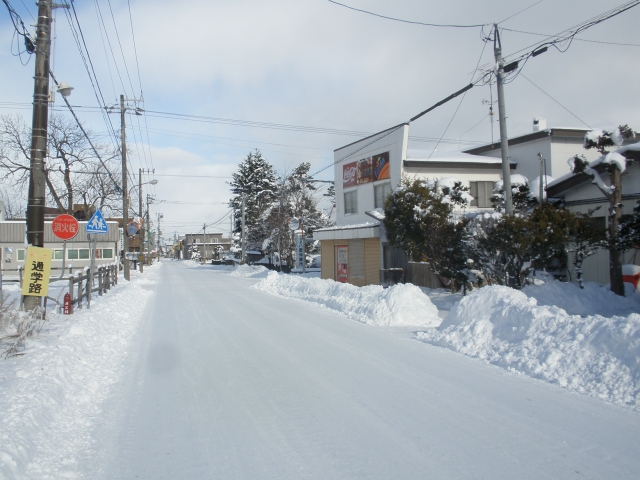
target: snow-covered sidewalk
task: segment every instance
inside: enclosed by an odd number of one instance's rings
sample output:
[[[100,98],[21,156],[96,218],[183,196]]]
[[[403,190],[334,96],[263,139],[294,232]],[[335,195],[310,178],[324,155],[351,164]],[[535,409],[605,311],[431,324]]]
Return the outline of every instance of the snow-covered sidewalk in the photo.
[[[143,276],[132,270],[131,282],[126,284],[123,279],[104,296],[94,297],[91,309],[78,310],[70,316],[51,313],[40,334],[29,339],[24,355],[0,361],[0,478],[75,478],[77,455],[89,446],[91,427],[111,386],[120,379],[122,372],[121,366],[130,346],[131,339],[137,328],[142,312],[152,295],[161,264],[146,268]]]

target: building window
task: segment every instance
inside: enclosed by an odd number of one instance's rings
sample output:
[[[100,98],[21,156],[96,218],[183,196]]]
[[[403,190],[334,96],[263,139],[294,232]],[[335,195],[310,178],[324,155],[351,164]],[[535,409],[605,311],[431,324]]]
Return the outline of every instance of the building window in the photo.
[[[199,239],[198,238],[194,238],[193,241],[193,243],[199,243]]]
[[[112,259],[113,257],[113,249],[102,249],[102,258],[107,259]]]
[[[490,208],[493,206],[490,199],[493,193],[494,182],[488,181],[480,181],[476,182],[470,182],[470,195],[475,199],[471,202],[471,206],[475,206],[481,208]]]
[[[88,259],[90,258],[89,251],[90,253],[89,249],[79,249],[78,252],[78,259]]]
[[[63,258],[63,250],[54,250],[53,253],[53,259],[56,260],[62,260]]]
[[[219,243],[219,239],[214,237],[213,239],[213,243]]]
[[[358,210],[357,205],[357,189],[349,192],[344,193],[345,215],[353,214],[357,214]]]
[[[67,258],[70,260],[74,260],[78,259],[78,250],[76,249],[71,249],[67,251]]]
[[[375,203],[375,208],[384,208],[384,203],[386,199],[391,193],[391,183],[384,183],[383,184],[375,185],[374,188]]]
[[[24,249],[21,249],[17,250],[17,257],[18,261],[24,261],[25,259],[25,251]]]

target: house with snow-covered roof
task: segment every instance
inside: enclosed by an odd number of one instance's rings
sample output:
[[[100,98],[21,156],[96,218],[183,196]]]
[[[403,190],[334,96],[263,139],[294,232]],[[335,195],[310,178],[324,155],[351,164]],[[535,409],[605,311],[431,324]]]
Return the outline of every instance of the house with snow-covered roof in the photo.
[[[609,201],[596,184],[597,180],[605,182],[605,186],[610,183],[607,172],[608,162],[613,160],[617,162],[622,173],[621,177],[623,214],[632,214],[635,206],[640,199],[640,143],[631,143],[636,140],[625,141],[627,145],[605,156],[599,156],[587,165],[597,175],[595,180],[593,175],[582,172],[570,172],[558,178],[549,184],[546,189],[547,195],[550,201],[561,201],[565,208],[573,212],[586,214],[591,213],[594,222],[603,228],[608,228],[609,215]],[[585,259],[582,266],[584,280],[606,284],[610,282],[609,273],[609,254],[607,250],[601,249],[596,254]],[[640,260],[637,249],[631,249],[623,253],[622,263],[640,265]],[[626,166],[626,159],[620,154],[625,154],[628,158],[636,160],[630,166]],[[573,259],[570,253],[567,268],[571,275]]]
[[[431,271],[427,263],[414,263],[401,251],[391,246],[387,241],[382,223],[384,201],[391,192],[400,185],[403,177],[410,177],[446,181],[459,181],[470,188],[473,199],[469,208],[473,210],[492,207],[490,200],[495,182],[501,179],[502,169],[500,159],[461,152],[441,153],[409,148],[409,123],[396,126],[334,150],[334,169],[336,204],[336,226],[327,228],[316,229],[312,237],[321,242],[321,277],[360,286],[385,283],[385,272],[399,268],[403,270],[405,280],[418,285],[437,287],[441,286],[440,282]],[[511,162],[512,173],[518,168],[517,162]]]

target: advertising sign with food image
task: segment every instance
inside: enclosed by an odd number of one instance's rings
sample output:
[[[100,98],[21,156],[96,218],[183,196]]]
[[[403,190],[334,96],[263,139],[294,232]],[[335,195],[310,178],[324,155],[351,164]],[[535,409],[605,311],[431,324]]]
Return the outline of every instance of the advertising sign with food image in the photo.
[[[369,157],[358,161],[358,179],[357,183],[360,184],[368,183],[373,181],[373,168],[372,159],[373,158]]]
[[[389,151],[343,165],[343,188],[353,187],[354,186],[390,178],[390,172]]]

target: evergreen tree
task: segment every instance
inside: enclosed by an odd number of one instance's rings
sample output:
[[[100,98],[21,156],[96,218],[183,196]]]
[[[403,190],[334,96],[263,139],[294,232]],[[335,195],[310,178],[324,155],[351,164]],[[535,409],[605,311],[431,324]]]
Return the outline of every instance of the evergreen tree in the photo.
[[[625,124],[612,131],[601,130],[588,132],[585,136],[584,143],[584,149],[596,149],[601,155],[600,164],[605,166],[610,180],[610,186],[606,185],[595,168],[590,167],[584,156],[577,155],[569,160],[573,173],[583,173],[593,177],[594,182],[609,201],[610,206],[609,211],[608,248],[610,256],[610,276],[611,290],[620,296],[624,296],[624,285],[622,279],[622,258],[623,246],[619,244],[619,226],[623,212],[621,181],[621,176],[627,165],[632,160],[626,158],[626,153],[609,152],[610,148],[621,146],[625,138],[631,138],[635,135],[632,129]]]
[[[453,281],[453,286],[466,284],[469,278],[464,240],[467,218],[463,217],[456,218],[454,206],[468,202],[464,188],[458,181],[453,187],[448,186],[442,187],[435,182],[416,180],[404,180],[400,188],[387,197],[384,208],[385,217],[384,222],[387,238],[392,245],[405,251],[416,261],[429,261],[435,273]]]
[[[229,204],[234,210],[235,221],[234,232],[241,232],[242,206],[242,196],[245,195],[245,213],[246,247],[250,250],[261,250],[265,239],[269,236],[264,220],[278,195],[278,177],[273,167],[262,155],[260,151],[258,149],[249,153],[238,168],[238,172],[232,174],[233,180],[229,182],[233,196]]]

